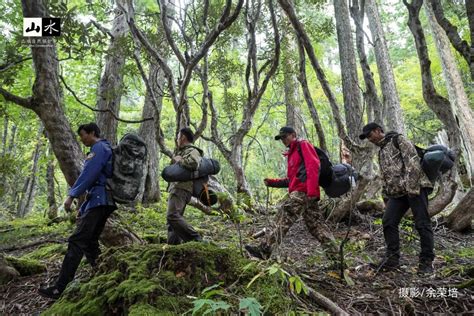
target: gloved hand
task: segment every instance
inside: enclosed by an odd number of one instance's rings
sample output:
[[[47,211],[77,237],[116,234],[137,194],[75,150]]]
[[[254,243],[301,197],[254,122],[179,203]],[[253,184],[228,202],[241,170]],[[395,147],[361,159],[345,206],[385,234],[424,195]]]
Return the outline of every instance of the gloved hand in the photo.
[[[267,186],[271,185],[270,184],[269,181],[270,179],[269,178],[265,178],[264,180],[264,184]]]

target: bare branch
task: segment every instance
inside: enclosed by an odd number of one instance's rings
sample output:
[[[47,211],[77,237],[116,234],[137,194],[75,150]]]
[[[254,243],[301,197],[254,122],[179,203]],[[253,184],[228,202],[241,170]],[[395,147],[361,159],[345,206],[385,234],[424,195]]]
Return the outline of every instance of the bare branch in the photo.
[[[469,21],[471,36],[471,48],[467,41],[462,39],[458,32],[457,27],[452,24],[445,16],[442,5],[440,0],[426,0],[430,1],[436,18],[439,24],[444,30],[451,43],[456,50],[460,53],[469,65],[472,79],[474,79],[474,36],[474,5],[472,0],[466,0],[466,10]]]
[[[22,63],[26,61],[30,60],[33,58],[30,56],[26,57],[25,57],[13,62],[0,65],[0,72],[6,71],[7,70],[12,67]]]
[[[87,104],[81,100],[80,99],[74,91],[66,84],[65,80],[62,75],[59,75],[59,77],[64,86],[73,96],[78,103],[95,112],[106,112],[110,113],[115,120],[122,122],[134,124],[137,123],[141,123],[147,121],[154,120],[154,117],[151,117],[139,120],[130,120],[122,119],[115,115],[115,113],[109,109],[102,110],[98,109],[95,108]]]
[[[154,105],[156,115],[154,119],[155,119],[155,126],[157,130],[156,135],[157,143],[159,144],[161,152],[167,156],[171,158],[173,153],[165,144],[164,138],[163,136],[163,132],[161,128],[161,109],[158,103],[153,89],[146,75],[140,60],[139,51],[135,50],[133,57],[136,63],[147,90],[150,96],[153,107]]]
[[[212,137],[211,141],[215,144],[227,160],[229,160],[231,155],[231,151],[226,147],[221,138],[218,132],[218,118],[217,111],[213,102],[212,94],[213,93],[209,92],[208,99],[211,112],[211,133]]]
[[[317,111],[315,106],[308,86],[306,72],[306,63],[305,52],[304,47],[302,41],[298,37],[297,41],[299,53],[299,72],[298,79],[301,85],[303,92],[304,97],[306,102],[318,136],[319,142],[319,147],[328,153],[328,148],[326,142],[323,128]]]
[[[91,20],[90,23],[91,23],[100,31],[106,35],[108,35],[113,41],[114,37],[110,30],[103,26],[97,22],[93,20]]]
[[[184,57],[177,46],[172,36],[172,32],[170,26],[170,24],[168,20],[168,16],[167,11],[168,11],[167,2],[169,0],[158,0],[158,4],[160,8],[161,23],[168,43],[182,66],[185,67],[187,63]]]
[[[353,148],[360,147],[348,137],[344,125],[335,96],[330,87],[324,72],[317,58],[310,40],[305,30],[303,25],[297,16],[293,5],[287,0],[277,0],[284,11],[291,23],[296,33],[296,36],[301,39],[311,63],[327,99],[331,107],[333,115],[337,128],[339,137],[352,149]]]
[[[165,60],[160,54],[152,45],[142,32],[137,28],[132,18],[128,17],[128,22],[131,32],[132,36],[134,40],[140,42],[147,51],[156,61],[163,70],[168,82],[168,88],[173,105],[176,111],[178,108],[178,102],[176,90],[174,84],[174,80],[172,72]]]
[[[6,100],[14,103],[21,106],[29,109],[33,109],[32,99],[31,97],[25,98],[15,95],[6,90],[1,87],[0,88],[0,93],[5,99]]]

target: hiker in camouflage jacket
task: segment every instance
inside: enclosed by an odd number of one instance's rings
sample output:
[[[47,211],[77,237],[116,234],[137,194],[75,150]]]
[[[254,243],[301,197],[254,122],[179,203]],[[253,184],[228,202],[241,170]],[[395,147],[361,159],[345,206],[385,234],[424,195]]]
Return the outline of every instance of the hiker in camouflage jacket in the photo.
[[[368,140],[379,147],[379,162],[383,185],[382,193],[386,202],[386,209],[382,220],[384,236],[386,244],[386,255],[376,267],[379,270],[386,271],[398,268],[400,255],[399,228],[400,221],[406,212],[411,208],[415,222],[415,227],[420,236],[421,251],[419,255],[419,263],[418,270],[419,274],[433,273],[432,262],[434,258],[434,243],[430,217],[428,211],[428,196],[433,186],[422,169],[419,156],[414,145],[402,135],[395,132],[389,132],[385,134],[382,127],[375,123],[370,123],[365,126],[359,138]]]
[[[201,236],[194,229],[183,217],[186,206],[191,200],[193,189],[193,181],[185,181],[181,182],[171,182],[168,189],[169,194],[167,215],[168,237],[168,244],[179,244],[183,242],[193,241],[202,241]],[[172,163],[176,163],[185,168],[192,171],[198,170],[203,154],[202,150],[196,147],[192,144],[194,140],[194,135],[190,128],[184,128],[180,130],[177,138],[178,146],[173,156]]]

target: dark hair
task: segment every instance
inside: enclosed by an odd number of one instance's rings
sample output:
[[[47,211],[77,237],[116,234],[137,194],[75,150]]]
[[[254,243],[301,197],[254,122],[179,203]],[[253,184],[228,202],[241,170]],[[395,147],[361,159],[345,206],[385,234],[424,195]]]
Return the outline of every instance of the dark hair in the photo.
[[[83,130],[87,133],[89,134],[93,132],[94,132],[95,136],[99,138],[100,136],[100,130],[97,124],[92,122],[93,123],[91,123],[80,125],[77,131],[78,134],[80,134],[80,131]]]
[[[194,141],[194,134],[191,129],[186,127],[187,128],[182,128],[180,131],[181,134],[185,136],[190,143],[193,143]]]

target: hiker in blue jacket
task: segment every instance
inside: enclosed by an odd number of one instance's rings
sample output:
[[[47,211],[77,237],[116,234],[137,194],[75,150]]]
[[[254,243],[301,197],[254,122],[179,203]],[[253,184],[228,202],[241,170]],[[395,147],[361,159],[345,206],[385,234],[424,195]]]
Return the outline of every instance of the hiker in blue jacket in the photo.
[[[95,267],[97,259],[100,253],[98,240],[108,218],[113,211],[117,208],[111,196],[106,189],[106,182],[107,178],[112,176],[112,151],[108,141],[100,138],[100,128],[94,123],[89,123],[79,127],[77,131],[83,144],[88,147],[91,147],[91,151],[87,155],[82,172],[70,190],[64,204],[65,211],[70,211],[73,200],[81,196],[86,193],[85,201],[81,205],[78,216],[78,222],[75,232],[68,238],[68,249],[63,261],[62,267],[58,278],[54,286],[38,289],[39,294],[45,297],[56,299],[62,294],[68,283],[73,280],[76,271],[84,255],[91,266]]]

